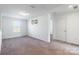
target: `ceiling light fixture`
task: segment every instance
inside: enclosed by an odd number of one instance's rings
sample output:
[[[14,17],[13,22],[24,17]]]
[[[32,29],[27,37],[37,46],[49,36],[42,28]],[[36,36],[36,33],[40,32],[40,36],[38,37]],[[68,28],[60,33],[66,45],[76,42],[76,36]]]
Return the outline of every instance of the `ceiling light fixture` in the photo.
[[[31,14],[27,13],[21,12],[19,14],[23,16],[29,16]]]
[[[71,5],[69,5],[68,8],[73,8],[73,6]]]

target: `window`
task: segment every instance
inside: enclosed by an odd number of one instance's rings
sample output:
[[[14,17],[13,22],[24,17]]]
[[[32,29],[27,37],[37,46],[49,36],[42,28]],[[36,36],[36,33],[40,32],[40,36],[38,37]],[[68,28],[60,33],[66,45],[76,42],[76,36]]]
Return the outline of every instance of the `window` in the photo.
[[[20,32],[21,30],[20,25],[21,27],[21,22],[19,21],[13,21],[13,32]]]

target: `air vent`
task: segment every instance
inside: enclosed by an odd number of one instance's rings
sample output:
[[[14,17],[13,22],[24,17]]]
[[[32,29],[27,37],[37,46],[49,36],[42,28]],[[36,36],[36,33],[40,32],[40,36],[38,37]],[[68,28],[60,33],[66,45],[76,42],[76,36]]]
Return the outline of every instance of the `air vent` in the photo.
[[[76,5],[72,7],[75,9],[77,9],[79,7]]]

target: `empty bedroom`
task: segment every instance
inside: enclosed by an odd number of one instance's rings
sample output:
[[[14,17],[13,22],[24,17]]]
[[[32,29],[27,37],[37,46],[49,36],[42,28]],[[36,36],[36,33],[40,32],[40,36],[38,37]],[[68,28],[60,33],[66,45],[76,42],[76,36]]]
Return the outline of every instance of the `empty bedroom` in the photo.
[[[0,55],[79,55],[79,5],[77,4],[0,4],[0,14],[1,12],[0,17]]]

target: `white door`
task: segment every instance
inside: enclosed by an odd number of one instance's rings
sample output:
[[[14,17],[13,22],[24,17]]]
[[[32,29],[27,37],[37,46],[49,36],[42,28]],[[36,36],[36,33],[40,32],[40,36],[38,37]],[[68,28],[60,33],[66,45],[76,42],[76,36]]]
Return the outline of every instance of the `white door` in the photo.
[[[79,44],[79,12],[77,12],[75,13],[69,14],[67,17],[67,41],[72,43]]]
[[[57,40],[66,41],[66,16],[60,15],[62,16],[59,15],[54,18],[56,18],[55,21],[56,19],[55,23],[56,29],[55,28],[56,31],[55,36],[56,34],[56,38]]]

